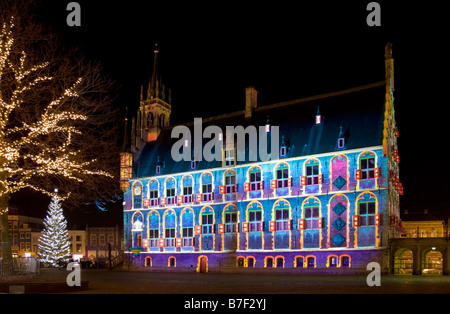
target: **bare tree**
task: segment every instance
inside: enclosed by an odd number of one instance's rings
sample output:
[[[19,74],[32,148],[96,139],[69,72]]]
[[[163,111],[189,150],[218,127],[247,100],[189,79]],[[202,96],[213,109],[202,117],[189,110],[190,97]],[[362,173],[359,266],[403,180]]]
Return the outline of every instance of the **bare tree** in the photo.
[[[117,140],[120,127],[118,110],[113,107],[112,95],[116,86],[102,74],[101,67],[98,63],[86,61],[76,50],[63,50],[55,37],[29,15],[29,6],[7,1],[0,4],[0,186],[0,209],[2,233],[2,252],[4,264],[4,270],[8,271],[11,253],[8,233],[8,204],[11,194],[25,188],[31,189],[52,196],[56,187],[59,191],[58,198],[65,200],[65,207],[101,197],[108,193],[119,192],[118,177],[119,150]]]

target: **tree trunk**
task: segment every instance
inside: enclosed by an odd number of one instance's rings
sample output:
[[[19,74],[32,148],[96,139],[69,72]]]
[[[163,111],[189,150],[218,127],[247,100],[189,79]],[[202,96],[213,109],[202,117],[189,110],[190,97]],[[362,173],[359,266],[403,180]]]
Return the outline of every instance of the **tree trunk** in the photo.
[[[1,242],[2,272],[3,275],[13,275],[13,264],[11,248],[11,244],[9,236],[8,211],[8,202],[10,197],[9,194],[4,194],[6,195],[0,196],[0,216]]]

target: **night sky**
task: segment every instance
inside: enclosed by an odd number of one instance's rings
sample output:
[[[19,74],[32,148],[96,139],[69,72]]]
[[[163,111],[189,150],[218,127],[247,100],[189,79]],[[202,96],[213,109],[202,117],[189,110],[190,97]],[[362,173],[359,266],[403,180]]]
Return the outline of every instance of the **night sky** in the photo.
[[[138,105],[141,84],[147,85],[152,72],[154,43],[158,42],[160,70],[164,84],[172,89],[172,124],[193,121],[194,117],[206,117],[244,109],[244,88],[252,84],[259,91],[257,103],[261,106],[354,87],[385,80],[384,49],[387,42],[392,42],[395,62],[395,99],[396,119],[399,130],[400,179],[403,184],[405,195],[401,197],[401,210],[420,211],[427,209],[440,218],[447,218],[449,209],[445,197],[450,187],[447,160],[447,115],[448,97],[443,96],[447,88],[448,50],[444,10],[436,5],[420,5],[377,1],[381,6],[381,27],[369,27],[366,23],[368,1],[315,1],[277,2],[191,1],[77,1],[81,6],[81,27],[68,27],[66,6],[70,1],[42,0],[42,6],[37,10],[38,18],[58,33],[64,44],[78,46],[90,58],[102,61],[106,74],[121,84],[116,105],[134,112]]]

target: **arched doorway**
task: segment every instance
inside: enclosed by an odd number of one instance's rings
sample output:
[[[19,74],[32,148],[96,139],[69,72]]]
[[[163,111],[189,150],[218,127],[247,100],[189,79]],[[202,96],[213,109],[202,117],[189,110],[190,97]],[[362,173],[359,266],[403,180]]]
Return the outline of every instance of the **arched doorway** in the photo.
[[[422,274],[425,275],[442,275],[443,273],[443,254],[434,248],[433,248],[429,250],[429,251],[424,253]]]
[[[413,271],[413,252],[409,249],[403,248],[405,249],[400,249],[395,253],[394,262],[394,274],[398,275],[401,274],[408,275],[412,275]]]
[[[206,256],[200,256],[198,262],[198,272],[203,273],[207,273],[208,269],[208,260]]]

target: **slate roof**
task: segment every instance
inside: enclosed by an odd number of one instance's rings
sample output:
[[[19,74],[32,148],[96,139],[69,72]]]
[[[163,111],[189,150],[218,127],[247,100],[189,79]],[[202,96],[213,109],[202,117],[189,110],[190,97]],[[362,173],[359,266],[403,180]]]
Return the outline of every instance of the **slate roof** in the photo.
[[[337,151],[337,142],[341,125],[346,139],[346,149],[354,149],[382,145],[382,140],[385,104],[385,81],[345,90],[266,106],[261,106],[254,110],[250,119],[245,119],[245,110],[207,119],[203,116],[203,130],[209,125],[217,125],[225,132],[227,126],[242,126],[246,129],[247,125],[264,126],[268,118],[271,126],[279,126],[280,146],[283,138],[289,149],[289,157],[297,157]],[[156,166],[158,159],[165,164],[160,175],[193,171],[189,161],[174,162],[171,157],[171,148],[180,138],[171,139],[171,133],[174,125],[161,131],[158,141],[146,143],[135,164],[134,177],[148,177],[156,175]],[[207,162],[200,161],[195,170],[204,170],[222,167],[222,161]],[[316,126],[315,117],[319,107],[322,118],[322,124]],[[190,128],[193,139],[193,121],[187,121],[186,126]],[[236,162],[237,165],[248,163],[248,161]],[[248,144],[245,152],[248,159]],[[204,139],[203,145],[211,140]]]

